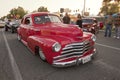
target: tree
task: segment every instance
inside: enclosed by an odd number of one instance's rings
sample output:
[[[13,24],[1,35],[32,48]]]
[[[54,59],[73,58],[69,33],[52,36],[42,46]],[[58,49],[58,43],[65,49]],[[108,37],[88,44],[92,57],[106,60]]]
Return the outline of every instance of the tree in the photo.
[[[37,11],[40,12],[48,12],[48,11],[47,7],[46,7],[40,6],[42,7],[39,7]]]
[[[110,4],[110,7],[108,13],[115,14],[113,13],[118,13],[119,11],[119,4]]]
[[[11,14],[7,14],[7,18],[10,19],[12,15]]]
[[[19,8],[14,8],[10,10],[11,17],[14,18],[22,18],[26,13],[27,15],[27,11],[26,11],[21,7],[17,7]]]
[[[105,15],[117,13],[119,12],[119,8],[120,8],[119,6],[119,2],[115,2],[111,3],[110,1],[112,0],[103,0],[104,4],[101,8],[101,12],[99,12]]]
[[[4,16],[0,18],[2,20],[3,20],[8,16]]]

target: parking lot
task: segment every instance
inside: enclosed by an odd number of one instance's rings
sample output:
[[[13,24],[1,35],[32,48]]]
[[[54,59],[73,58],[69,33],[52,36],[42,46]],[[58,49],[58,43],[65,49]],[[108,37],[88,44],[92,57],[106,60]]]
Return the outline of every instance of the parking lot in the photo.
[[[17,40],[17,35],[16,33],[12,34],[11,32],[4,32],[4,31],[1,27],[0,32],[0,80],[40,80],[120,80],[120,40],[112,38],[106,37],[104,37],[104,32],[102,31],[97,35],[97,39],[95,47],[97,48],[98,53],[95,59],[90,62],[87,63],[65,68],[60,68],[52,67],[51,65],[44,62],[40,60],[39,56],[35,56],[29,51],[27,47],[25,47],[22,43]]]

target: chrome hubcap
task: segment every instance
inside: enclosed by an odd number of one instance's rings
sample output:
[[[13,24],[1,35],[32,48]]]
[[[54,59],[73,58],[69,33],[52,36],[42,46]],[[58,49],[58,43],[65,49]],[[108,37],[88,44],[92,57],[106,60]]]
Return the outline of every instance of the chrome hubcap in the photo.
[[[39,51],[39,55],[42,60],[45,60],[46,59],[43,52],[40,50]]]
[[[19,34],[17,36],[18,40],[21,40],[21,38]]]

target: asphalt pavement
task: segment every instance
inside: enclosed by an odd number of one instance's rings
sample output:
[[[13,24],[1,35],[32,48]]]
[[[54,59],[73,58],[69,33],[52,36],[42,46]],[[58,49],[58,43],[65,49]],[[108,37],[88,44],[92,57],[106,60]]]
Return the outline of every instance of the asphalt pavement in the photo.
[[[51,65],[40,60],[39,56],[34,56],[29,50],[29,49],[20,42],[17,39],[17,35],[10,32],[5,32],[0,29],[0,80],[120,80],[120,40],[116,39],[112,38],[114,37],[108,38],[110,37],[104,37],[104,32],[102,31],[97,35],[97,39],[95,47],[97,48],[98,52],[98,54],[95,59],[90,62],[86,63],[87,64],[82,64],[75,66],[64,68],[60,68],[52,67]],[[12,60],[11,58],[12,55]],[[12,66],[15,65],[14,67]]]

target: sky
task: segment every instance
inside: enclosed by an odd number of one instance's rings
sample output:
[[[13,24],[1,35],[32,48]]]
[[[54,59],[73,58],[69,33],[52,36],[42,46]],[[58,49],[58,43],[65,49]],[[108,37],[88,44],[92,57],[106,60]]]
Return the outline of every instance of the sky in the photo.
[[[47,9],[51,12],[56,12],[60,10],[60,8],[69,8],[73,10],[79,9],[81,11],[83,10],[84,2],[84,0],[4,0],[0,0],[0,17],[7,15],[11,9],[16,8],[19,6],[22,7],[29,12],[31,12],[35,10],[36,10],[41,6],[47,7]],[[85,6],[87,11],[89,8],[89,11],[91,15],[95,15],[98,14],[99,10],[100,12],[100,8],[102,5],[102,1],[104,0],[85,0],[86,1],[86,5]]]

